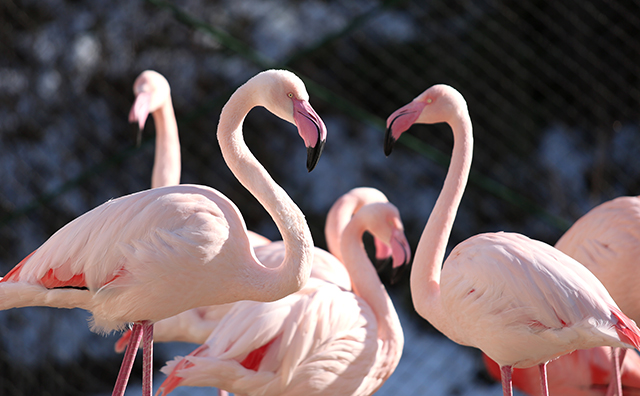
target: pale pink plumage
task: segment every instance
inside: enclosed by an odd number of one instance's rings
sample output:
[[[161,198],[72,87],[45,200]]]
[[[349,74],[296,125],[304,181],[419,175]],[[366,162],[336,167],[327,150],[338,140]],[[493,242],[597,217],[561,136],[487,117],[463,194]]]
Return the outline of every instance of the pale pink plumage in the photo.
[[[366,229],[386,244],[391,244],[401,231],[402,240],[396,242],[405,247],[403,261],[409,261],[409,248],[402,232],[402,225],[396,208],[388,203],[374,203],[362,207],[354,216],[344,231],[341,243],[344,263],[352,277],[354,293],[323,280],[312,277],[304,289],[281,300],[270,303],[240,302],[234,304],[217,326],[206,343],[185,358],[177,358],[161,370],[169,375],[158,392],[166,394],[178,386],[213,386],[241,395],[305,395],[369,395],[375,392],[393,372],[398,363],[402,351],[403,339],[400,323],[391,301],[366,254],[361,238]]]
[[[190,185],[170,186],[141,192],[110,201],[81,216],[62,228],[0,281],[0,309],[37,305],[65,308],[80,307],[93,313],[92,329],[104,332],[122,328],[129,322],[145,323],[145,340],[150,342],[151,323],[198,306],[220,304],[241,300],[273,301],[299,290],[308,279],[313,255],[311,234],[301,211],[251,154],[242,139],[242,120],[254,106],[264,106],[273,113],[296,125],[308,148],[308,170],[315,166],[326,137],[324,124],[308,104],[308,95],[301,80],[289,72],[272,70],[258,74],[237,90],[222,110],[217,134],[224,158],[234,174],[261,203],[273,218],[284,239],[289,254],[278,268],[266,268],[256,258],[250,246],[244,222],[236,206],[219,192],[207,187]],[[150,376],[143,381],[143,390],[150,392]],[[125,391],[119,377],[114,394]],[[151,358],[147,352],[144,357],[145,365]],[[306,118],[300,122],[300,111]]]
[[[504,395],[511,394],[511,371],[513,367],[529,367],[540,364],[542,375],[547,361],[577,349],[605,346],[640,347],[640,329],[621,312],[602,284],[581,264],[553,247],[518,234],[508,233],[479,234],[457,245],[443,264],[446,246],[468,177],[471,164],[473,141],[471,122],[465,100],[458,91],[446,85],[437,85],[428,89],[407,105],[394,112],[387,120],[387,135],[385,139],[385,154],[390,154],[394,141],[414,123],[430,123],[448,122],[455,136],[451,163],[442,191],[429,218],[416,251],[411,276],[411,292],[416,311],[444,334],[457,343],[481,349],[501,366]]]
[[[351,218],[362,206],[372,203],[381,203],[388,202],[387,197],[379,190],[368,187],[360,187],[351,190],[343,195],[333,204],[328,213],[325,225],[325,231],[331,253],[317,247],[314,248],[314,259],[311,272],[311,277],[332,283],[347,291],[352,291],[351,279],[343,263],[336,258],[343,255],[339,252],[343,232]],[[179,341],[200,344],[204,343],[213,330],[218,326],[221,317],[227,313],[232,305],[219,305],[213,306],[196,308],[158,322],[154,327],[154,342],[161,342]],[[286,252],[283,241],[277,241],[255,248],[258,259],[267,267],[275,266],[282,262]],[[123,351],[130,338],[131,331],[127,331],[115,344],[115,350],[119,352]],[[375,237],[376,248],[383,247],[386,255],[393,249]],[[404,261],[396,257],[395,264],[399,265]],[[407,240],[402,237],[400,241]],[[376,256],[379,255],[376,249]]]
[[[640,197],[620,197],[595,207],[581,218],[560,238],[555,247],[575,259],[586,267],[600,280],[622,311],[635,321],[640,320],[640,291],[636,284],[636,279],[633,275],[638,268],[637,261],[640,256]],[[561,357],[549,365],[550,368],[562,366],[570,367],[575,365],[576,375],[555,375],[556,383],[552,383],[550,374],[549,385],[551,391],[555,387],[571,387],[577,382],[584,385],[589,372],[577,372],[587,364],[594,366],[592,370],[601,370],[604,363],[615,364],[608,353],[605,361],[603,352],[599,350],[590,353],[586,351]],[[633,368],[633,373],[640,378],[640,358],[635,354],[627,354],[624,359],[631,359],[631,363],[623,360],[621,384],[629,393],[629,387],[640,388],[640,381],[635,377],[630,377],[629,370]],[[614,375],[612,366],[606,370],[606,381],[599,381],[598,385],[609,384],[609,374]],[[603,356],[603,362],[597,362],[594,356]],[[605,394],[600,388],[589,392]],[[514,372],[514,385],[519,386]],[[518,374],[524,377],[530,375],[529,371],[524,374]],[[575,392],[587,392],[582,389]],[[615,386],[615,380],[610,383]],[[630,380],[636,380],[630,385]]]
[[[550,395],[575,396],[604,396],[609,385],[612,381],[613,369],[613,364],[610,347],[596,347],[572,352],[549,362],[547,366],[548,370],[548,386]],[[622,365],[622,388],[625,396],[640,396],[640,355],[628,352]],[[527,394],[533,396],[540,395],[540,382],[539,371],[537,367],[522,369],[514,369],[512,378],[514,387]],[[500,367],[484,354],[484,363],[490,375],[496,380],[500,381]]]
[[[640,268],[640,263],[638,259],[640,255],[640,196],[620,197],[597,206],[579,219],[575,223],[556,243],[555,247],[577,260],[591,271],[605,286],[622,311],[636,322],[640,319],[640,290],[635,275]]]

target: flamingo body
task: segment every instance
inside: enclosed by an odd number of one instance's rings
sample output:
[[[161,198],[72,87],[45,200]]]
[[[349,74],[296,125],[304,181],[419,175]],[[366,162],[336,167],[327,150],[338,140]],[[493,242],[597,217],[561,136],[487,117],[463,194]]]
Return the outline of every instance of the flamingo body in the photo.
[[[617,198],[599,205],[580,218],[556,243],[556,248],[574,258],[590,270],[605,286],[622,311],[635,321],[640,320],[640,290],[637,286],[637,279],[633,274],[637,272],[640,253],[640,197],[627,196]]]
[[[375,392],[391,374],[399,362],[403,343],[403,338],[398,317],[389,298],[364,250],[361,239],[366,226],[377,229],[373,234],[388,245],[398,236],[399,213],[390,203],[366,205],[356,214],[345,229],[341,243],[345,266],[352,275],[353,291],[343,289],[337,285],[318,278],[311,278],[304,290],[272,303],[239,302],[226,312],[204,345],[185,358],[179,357],[162,369],[169,376],[160,389],[161,394],[169,393],[177,386],[214,386],[241,395],[369,395]],[[404,245],[403,261],[409,261],[408,244],[404,236],[398,243]],[[360,238],[360,244],[353,243]]]
[[[502,366],[529,367],[540,364],[577,349],[584,349],[602,345],[620,346],[630,348],[640,344],[640,337],[627,329],[627,321],[602,284],[582,265],[551,246],[516,233],[489,233],[474,236],[456,246],[443,266],[441,282],[442,309],[448,314],[431,323],[459,344],[477,347]]]
[[[0,288],[0,309],[37,305],[66,308],[78,307],[92,311],[94,329],[105,332],[121,329],[128,323],[145,319],[156,321],[202,305],[219,304],[241,299],[241,284],[250,281],[233,268],[234,261],[254,261],[238,208],[216,190],[204,186],[180,185],[147,190],[107,202],[73,221],[58,231],[43,245],[4,278]],[[165,290],[181,290],[179,299]],[[193,282],[195,278],[206,282]],[[254,287],[261,287],[258,280]]]
[[[317,247],[314,248],[314,259],[311,271],[311,278],[320,279],[334,284],[346,291],[352,291],[351,278],[343,263],[337,257],[342,257],[340,246],[344,230],[354,214],[363,206],[373,203],[384,203],[389,201],[380,190],[368,187],[360,187],[351,190],[340,197],[332,206],[328,213],[325,228],[328,243],[331,253]],[[165,319],[155,324],[154,329],[154,342],[160,342],[179,341],[203,344],[211,333],[219,324],[220,320],[232,306],[231,304],[217,306],[199,307]],[[283,240],[261,244],[259,239],[254,241],[249,230],[248,236],[258,258],[265,266],[270,267],[275,266],[283,261],[286,250]],[[393,253],[393,249],[374,236],[376,243],[376,257],[385,258]],[[130,338],[131,331],[127,331],[116,343],[115,348],[116,352],[122,352]],[[396,258],[397,265],[405,260]],[[377,249],[384,249],[381,254]],[[407,241],[401,237],[400,242]]]

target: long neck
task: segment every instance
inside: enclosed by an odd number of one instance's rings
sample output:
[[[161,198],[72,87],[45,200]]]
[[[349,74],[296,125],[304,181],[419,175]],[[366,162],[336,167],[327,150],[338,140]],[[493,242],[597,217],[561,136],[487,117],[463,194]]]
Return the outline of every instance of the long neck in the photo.
[[[171,100],[169,97],[162,106],[151,115],[153,115],[156,132],[156,141],[155,154],[151,186],[154,188],[179,184],[181,171],[181,158],[179,137],[177,124]]]
[[[357,211],[361,205],[357,200],[349,199],[345,199],[341,197],[339,202],[333,205],[327,216],[325,227],[325,235],[328,251],[342,262],[343,260],[340,243],[344,229],[351,219],[353,213]]]
[[[243,121],[250,110],[259,104],[254,101],[254,92],[245,84],[236,91],[222,110],[219,123],[217,136],[224,159],[235,176],[260,203],[271,216],[280,232],[285,246],[285,257],[281,265],[275,268],[267,268],[258,263],[254,273],[247,276],[254,276],[253,282],[261,285],[261,297],[267,291],[271,292],[270,300],[278,299],[297,291],[305,284],[310,275],[313,258],[313,242],[309,228],[302,212],[286,193],[270,176],[249,150],[244,141],[242,133]]]
[[[440,284],[441,270],[447,245],[455,218],[467,181],[472,159],[473,141],[471,121],[466,111],[450,123],[454,136],[454,145],[449,169],[441,192],[432,211],[416,249],[410,280],[412,297],[416,311],[424,317],[428,317],[428,312],[438,307],[440,291]]]
[[[344,260],[343,262],[352,280],[352,286],[355,294],[362,298],[372,309],[376,317],[378,328],[378,339],[383,342],[377,354],[383,359],[376,359],[380,375],[387,377],[392,373],[400,359],[404,342],[402,328],[396,311],[389,296],[374,267],[366,253],[362,238],[366,228],[362,219],[356,214],[346,227],[342,235],[341,249]]]

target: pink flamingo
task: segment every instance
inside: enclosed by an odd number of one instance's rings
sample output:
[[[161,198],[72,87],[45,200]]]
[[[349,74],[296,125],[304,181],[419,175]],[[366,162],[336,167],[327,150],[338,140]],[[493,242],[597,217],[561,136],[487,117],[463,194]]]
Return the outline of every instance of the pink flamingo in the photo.
[[[609,347],[597,347],[592,349],[577,350],[553,360],[548,363],[548,379],[549,393],[566,396],[604,396],[611,382],[613,361]],[[621,379],[625,396],[640,395],[640,356],[635,353],[631,353],[626,356],[621,369]],[[529,395],[537,395],[540,391],[540,383],[539,370],[534,367],[523,369],[514,369],[512,378],[514,387]],[[500,380],[500,367],[485,355],[483,355],[485,365],[490,375],[496,380]]]
[[[159,394],[167,394],[178,386],[213,386],[241,395],[369,395],[375,392],[393,372],[400,359],[403,343],[402,329],[393,305],[364,249],[362,235],[367,230],[388,245],[394,247],[393,260],[407,263],[410,254],[397,208],[388,202],[368,204],[355,213],[344,230],[340,244],[345,267],[352,276],[353,293],[336,285],[313,277],[304,289],[281,300],[272,303],[236,302],[225,314],[206,342],[185,358],[178,357],[161,370],[169,375],[159,390]]]
[[[146,70],[140,74],[134,82],[133,89],[136,98],[129,114],[129,123],[138,122],[139,131],[143,130],[147,118],[150,113],[153,115],[156,133],[155,153],[151,184],[153,188],[180,184],[181,164],[180,144],[177,124],[171,98],[169,83],[161,74],[151,70]]]
[[[246,147],[242,138],[242,124],[245,116],[255,106],[263,106],[281,118],[295,124],[308,149],[307,169],[311,170],[317,162],[326,138],[326,130],[322,121],[309,104],[307,92],[301,80],[291,72],[271,70],[260,73],[236,90],[222,110],[217,135],[225,161],[239,180],[257,198],[274,220],[284,239],[287,249],[285,260],[276,268],[267,268],[259,262],[249,244],[245,224],[236,206],[219,192],[208,187],[191,185],[168,186],[141,192],[110,201],[81,216],[62,228],[0,280],[0,309],[39,305],[63,308],[84,308],[93,314],[91,328],[102,333],[120,329],[134,322],[133,332],[113,394],[123,395],[139,342],[143,337],[143,395],[151,395],[151,350],[154,322],[198,306],[221,304],[242,300],[273,301],[300,290],[309,277],[313,255],[313,241],[303,214],[282,188],[278,186]]]
[[[587,267],[602,283],[623,312],[637,322],[640,318],[640,292],[636,286],[633,274],[636,266],[635,262],[640,255],[640,197],[632,196],[628,197],[620,197],[597,206],[582,217],[560,238],[555,247]],[[635,354],[625,358],[626,349],[614,350],[613,359],[607,357],[606,360],[615,366],[605,373],[619,377],[621,360],[632,358],[634,363],[622,364],[622,369],[636,368],[639,359]],[[584,366],[585,362],[579,362],[578,357],[584,357],[588,363],[595,365],[593,370],[600,370],[601,363],[595,361],[594,356],[602,356],[602,352],[598,351],[591,354],[578,354],[566,361],[561,356],[556,366],[574,364]],[[622,394],[622,388],[631,380],[623,372],[621,381],[611,381],[612,388],[608,394]],[[576,372],[578,379],[568,376],[558,376],[558,384],[563,378],[568,382],[567,386],[578,381],[582,384],[587,381],[581,381],[588,374]],[[630,274],[622,277],[621,274]],[[634,381],[632,386],[637,386]]]
[[[442,189],[417,247],[410,282],[411,292],[416,311],[450,339],[460,344],[479,348],[500,365],[504,395],[512,395],[511,369],[539,366],[543,393],[547,395],[546,365],[548,361],[577,349],[585,349],[599,346],[640,347],[640,329],[622,312],[597,278],[578,262],[551,246],[515,233],[487,233],[474,236],[457,245],[443,264],[446,246],[468,177],[471,163],[473,142],[472,127],[465,100],[459,92],[447,85],[434,85],[388,117],[384,152],[389,155],[395,141],[414,123],[448,123],[453,130],[454,142],[451,164]]]
[[[153,115],[156,132],[155,153],[151,184],[152,188],[175,185],[180,184],[181,166],[180,144],[177,123],[172,103],[169,84],[165,77],[153,70],[146,70],[140,74],[134,82],[133,89],[136,98],[129,114],[129,123],[138,122],[139,132],[143,130],[149,114]],[[247,234],[252,246],[259,246],[271,243],[269,239],[248,229]]]
[[[342,196],[333,204],[328,213],[325,225],[325,232],[331,254],[321,248],[315,247],[311,278],[320,279],[334,284],[347,291],[352,291],[351,279],[342,261],[342,255],[339,251],[343,232],[354,213],[367,204],[379,202],[383,203],[388,202],[387,197],[380,191],[374,188],[366,187],[359,187],[351,190]],[[154,342],[166,342],[177,341],[203,344],[219,323],[221,318],[229,311],[232,305],[218,305],[206,307],[198,307],[160,321],[154,325]],[[392,263],[399,267],[404,261],[397,256],[409,248],[401,244],[407,239],[402,234],[401,229],[396,229],[398,235],[393,239],[395,250],[378,239],[374,237],[376,248],[376,257],[383,259],[390,258],[395,252],[396,256]],[[275,266],[284,259],[285,249],[282,241],[276,241],[266,246],[262,246],[255,249],[258,259],[267,266]],[[127,330],[115,345],[116,352],[123,352],[131,336],[131,330]],[[383,254],[378,253],[377,249],[383,249]]]

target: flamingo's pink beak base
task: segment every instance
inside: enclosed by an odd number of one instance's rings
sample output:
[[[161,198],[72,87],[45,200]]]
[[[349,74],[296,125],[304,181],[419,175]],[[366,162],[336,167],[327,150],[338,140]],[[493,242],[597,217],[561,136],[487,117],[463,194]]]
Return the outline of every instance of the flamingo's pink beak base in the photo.
[[[394,144],[399,139],[400,135],[411,127],[419,117],[426,104],[426,103],[419,101],[413,101],[397,110],[388,117],[387,122],[387,128],[385,136],[384,147],[385,155],[390,155]]]
[[[327,130],[325,125],[322,120],[311,106],[308,101],[292,98],[294,113],[294,120],[300,135],[303,139],[307,148],[307,168],[309,172],[315,168],[322,152],[326,141]]]

